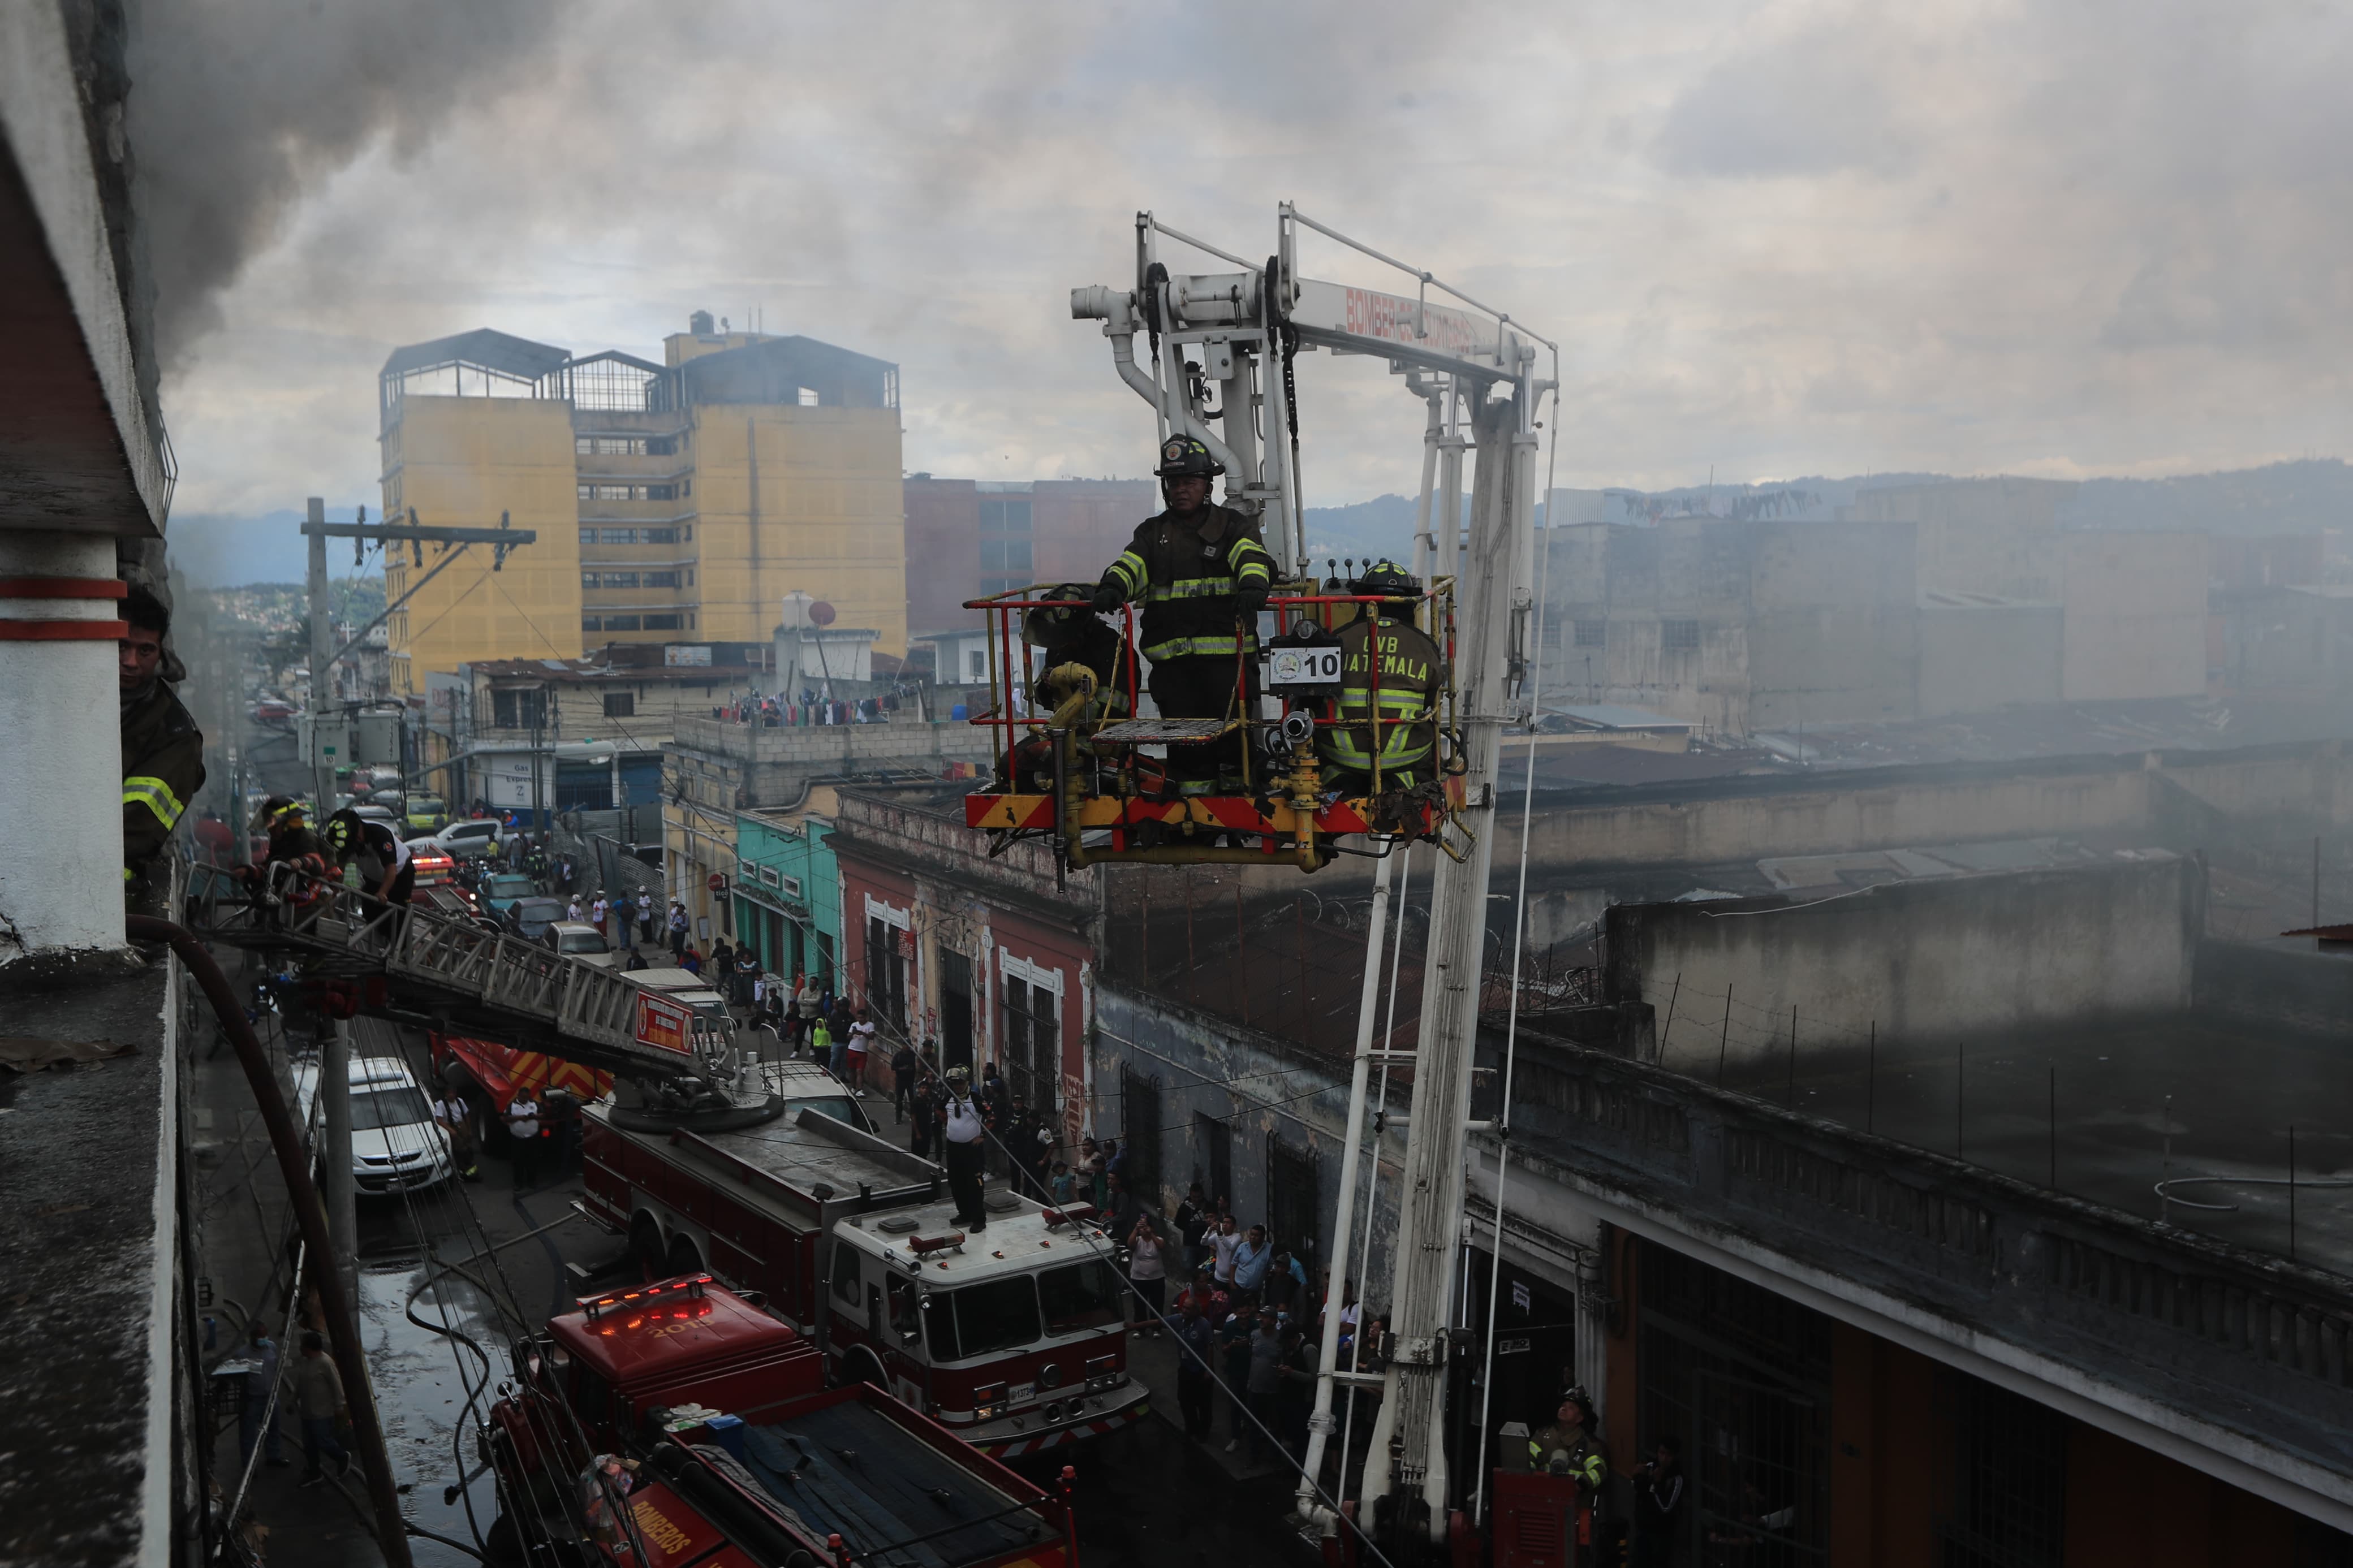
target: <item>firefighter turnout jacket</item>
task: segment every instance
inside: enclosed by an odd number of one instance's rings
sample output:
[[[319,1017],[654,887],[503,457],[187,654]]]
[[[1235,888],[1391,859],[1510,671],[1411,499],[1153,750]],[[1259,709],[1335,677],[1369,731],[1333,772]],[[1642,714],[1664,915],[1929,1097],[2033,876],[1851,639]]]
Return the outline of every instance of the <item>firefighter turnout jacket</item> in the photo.
[[[1604,1449],[1582,1425],[1556,1422],[1538,1430],[1529,1440],[1530,1468],[1535,1471],[1575,1478],[1588,1492],[1599,1492],[1609,1472]]]
[[[1377,748],[1383,787],[1425,783],[1435,777],[1438,699],[1444,681],[1443,657],[1437,643],[1409,618],[1349,621],[1337,634],[1343,655],[1342,685],[1334,723],[1318,726],[1316,739],[1320,760],[1326,770],[1370,776]]]
[[[123,772],[121,795],[125,881],[142,875],[161,853],[189,803],[205,782],[203,734],[165,681],[157,678],[143,695],[130,696],[121,709],[121,744]]]
[[[1273,561],[1262,543],[1256,521],[1221,505],[1207,504],[1187,518],[1164,512],[1145,521],[1101,580],[1127,601],[1143,600],[1142,654],[1152,661],[1197,657],[1233,658],[1256,652],[1255,632],[1239,625],[1234,595],[1244,591],[1268,592],[1272,583]]]

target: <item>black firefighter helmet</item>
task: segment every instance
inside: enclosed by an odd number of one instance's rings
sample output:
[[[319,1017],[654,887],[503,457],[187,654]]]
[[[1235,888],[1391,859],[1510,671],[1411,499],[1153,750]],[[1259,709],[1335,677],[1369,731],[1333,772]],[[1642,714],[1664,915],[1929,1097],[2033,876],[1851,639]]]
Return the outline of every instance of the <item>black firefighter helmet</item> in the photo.
[[[1023,617],[1022,629],[1024,641],[1037,647],[1050,647],[1071,641],[1086,630],[1082,621],[1094,618],[1089,603],[1096,588],[1092,584],[1065,583],[1052,586],[1044,596],[1050,601],[1076,601],[1072,603],[1032,605]]]
[[[1155,470],[1156,477],[1164,479],[1185,476],[1209,478],[1221,475],[1226,471],[1202,441],[1191,436],[1172,435],[1160,446],[1160,466]]]
[[[1420,584],[1412,574],[1388,559],[1383,559],[1366,569],[1349,584],[1349,593],[1364,596],[1379,595],[1385,602],[1382,607],[1392,610],[1413,602],[1419,596]]]

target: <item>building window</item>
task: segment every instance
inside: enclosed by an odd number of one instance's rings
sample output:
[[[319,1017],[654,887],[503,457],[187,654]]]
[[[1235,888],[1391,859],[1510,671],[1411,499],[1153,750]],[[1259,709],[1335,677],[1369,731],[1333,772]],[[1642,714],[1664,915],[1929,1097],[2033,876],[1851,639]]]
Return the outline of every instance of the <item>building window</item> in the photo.
[[[685,542],[692,542],[692,531],[691,524],[683,526],[681,531],[681,537]],[[691,494],[691,483],[688,489],[688,493]]]
[[[866,999],[880,1019],[886,1020],[903,1034],[905,1027],[906,960],[900,948],[900,931],[883,919],[870,916],[867,922],[866,960]]]
[[[1947,1563],[1999,1563],[2007,1568],[2058,1568],[2065,1551],[2065,1462],[2068,1429],[2066,1418],[2042,1405],[1949,1368],[1938,1373],[1938,1396],[1953,1436],[1953,1464],[1947,1506],[1934,1521]]]
[[[596,532],[595,542],[609,545],[627,545],[639,543],[639,530],[628,528],[602,528],[594,531],[583,530],[583,542],[591,542],[587,536],[590,531]]]
[[[1123,1141],[1123,1186],[1148,1206],[1165,1209],[1168,1198],[1162,1189],[1161,1126],[1161,1081],[1157,1077],[1139,1073],[1131,1066],[1123,1064],[1121,1071],[1121,1127]]]
[[[1267,1147],[1267,1215],[1272,1236],[1282,1239],[1313,1279],[1316,1272],[1322,1213],[1318,1163],[1311,1147],[1292,1144],[1278,1137],[1270,1136]]]
[[[584,527],[579,530],[579,542],[583,544],[594,544],[597,542],[598,531],[593,528]]]
[[[1054,991],[1008,973],[1001,984],[1003,1021],[1000,1055],[1008,1083],[1017,1103],[1051,1114],[1057,1104],[1057,1087],[1060,1075],[1060,997]]]
[[[582,626],[583,632],[595,632],[602,629],[602,622],[601,617],[594,616],[586,616],[583,617]]]
[[[634,716],[634,694],[626,692],[607,692],[603,697],[604,715],[607,718],[627,718]]]
[[[642,574],[642,584],[646,588],[667,587],[674,588],[680,585],[680,573],[675,570],[649,571]]]
[[[678,499],[678,487],[674,484],[658,484],[645,487],[645,496],[647,500],[673,500]]]
[[[1662,647],[1667,651],[1696,651],[1702,645],[1701,624],[1698,620],[1674,619],[1662,621]]]
[[[644,630],[676,630],[681,628],[681,618],[678,614],[648,614],[643,618]]]
[[[1548,615],[1544,619],[1541,645],[1544,649],[1557,649],[1561,643],[1561,622],[1557,617]]]
[[[639,574],[633,571],[584,571],[582,574],[582,585],[584,589],[634,589],[639,585]]]
[[[677,439],[673,437],[649,437],[646,442],[647,455],[664,456],[674,455],[677,449]]]
[[[987,679],[987,654],[983,648],[968,649],[968,678],[971,684],[984,683]]]
[[[806,387],[797,388],[797,406],[812,407],[820,405],[819,395],[816,389]]]
[[[617,615],[604,616],[604,629],[607,631],[636,631],[640,629],[639,616],[633,615]]]
[[[1029,498],[985,497],[979,500],[980,532],[983,536],[1008,534],[1029,534],[1032,523],[1032,503]]]
[[[1020,581],[1025,582],[1032,567],[1032,544],[1028,538],[985,538],[979,542],[980,568],[985,573],[1014,573],[1022,574]]]
[[[545,723],[545,691],[540,689],[495,690],[492,694],[493,726],[499,728],[534,728]]]
[[[1607,642],[1607,620],[1580,618],[1574,621],[1574,646],[1580,647],[1604,647]]]

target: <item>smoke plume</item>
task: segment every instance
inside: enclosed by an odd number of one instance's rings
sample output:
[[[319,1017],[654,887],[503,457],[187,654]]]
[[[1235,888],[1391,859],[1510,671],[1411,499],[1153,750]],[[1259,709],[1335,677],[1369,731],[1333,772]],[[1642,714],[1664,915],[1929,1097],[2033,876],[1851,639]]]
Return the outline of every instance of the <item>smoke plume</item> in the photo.
[[[169,365],[218,322],[218,297],[253,256],[280,236],[300,201],[382,140],[404,161],[420,151],[474,98],[503,92],[512,75],[534,70],[551,35],[552,0],[408,0],[396,5],[328,4],[323,0],[150,0],[133,34],[129,123],[160,354]]]

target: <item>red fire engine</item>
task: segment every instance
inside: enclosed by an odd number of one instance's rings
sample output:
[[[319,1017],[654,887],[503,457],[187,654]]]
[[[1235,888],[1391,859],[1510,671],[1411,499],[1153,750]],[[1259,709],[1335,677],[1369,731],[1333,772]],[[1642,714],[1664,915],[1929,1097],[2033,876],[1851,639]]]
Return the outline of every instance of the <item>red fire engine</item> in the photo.
[[[826,1389],[823,1357],[796,1331],[701,1273],[588,1297],[522,1346],[515,1384],[492,1409],[490,1450],[508,1510],[492,1531],[503,1551],[567,1538],[587,1545],[591,1561],[644,1568],[751,1568],[755,1564],[920,1561],[951,1568],[1077,1568],[1069,1506],[869,1384]]]
[[[839,1083],[811,1065],[784,1061],[758,1068],[787,1107],[781,1120],[737,1131],[628,1131],[601,1106],[584,1116],[585,1213],[630,1244],[655,1272],[706,1267],[725,1279],[765,1293],[769,1309],[816,1343],[841,1379],[882,1386],[985,1452],[1006,1458],[1099,1436],[1145,1415],[1148,1391],[1128,1375],[1124,1297],[1108,1238],[1076,1208],[1069,1215],[1004,1191],[989,1192],[987,1228],[967,1237],[955,1228],[942,1168],[873,1134]]]

